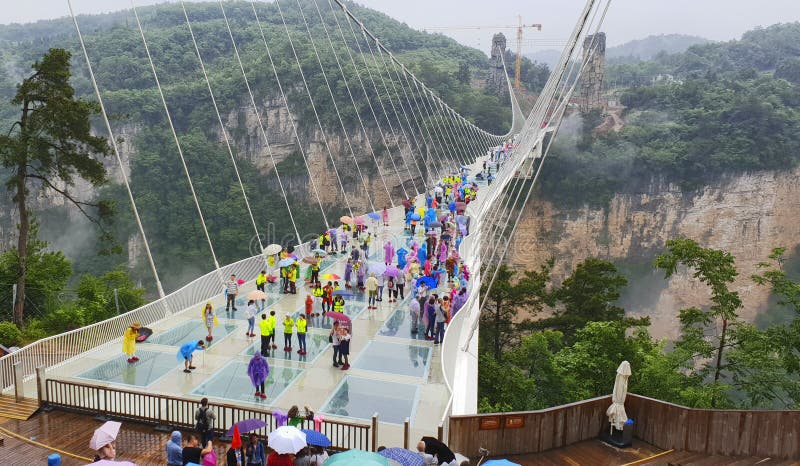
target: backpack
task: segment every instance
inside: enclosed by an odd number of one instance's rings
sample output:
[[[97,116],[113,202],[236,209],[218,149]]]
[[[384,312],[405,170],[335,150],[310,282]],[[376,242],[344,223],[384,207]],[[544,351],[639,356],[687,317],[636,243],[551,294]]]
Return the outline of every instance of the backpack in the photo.
[[[200,408],[196,425],[196,430],[203,432],[207,431],[209,428],[209,423],[207,415],[207,409]]]
[[[394,287],[394,281],[391,277],[388,281],[387,285],[388,289],[393,289]]]

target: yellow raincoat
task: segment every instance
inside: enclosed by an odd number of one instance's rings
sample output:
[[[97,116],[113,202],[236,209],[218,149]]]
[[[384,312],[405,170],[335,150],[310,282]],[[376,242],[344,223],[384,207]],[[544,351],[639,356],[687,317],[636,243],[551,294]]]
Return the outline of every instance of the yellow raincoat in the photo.
[[[139,332],[130,327],[128,327],[125,332],[123,338],[123,342],[122,349],[123,353],[129,356],[133,356],[135,352],[136,339]]]
[[[218,326],[219,323],[216,315],[213,310],[213,308],[212,308],[207,312],[211,312],[213,315],[213,325],[214,327]],[[206,318],[206,307],[204,307],[201,312],[202,318],[204,325],[205,325],[207,321]]]

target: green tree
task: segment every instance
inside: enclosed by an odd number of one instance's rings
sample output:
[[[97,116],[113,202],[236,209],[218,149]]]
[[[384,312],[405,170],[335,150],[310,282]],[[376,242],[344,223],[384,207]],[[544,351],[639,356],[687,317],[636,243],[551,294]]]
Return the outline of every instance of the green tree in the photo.
[[[541,266],[539,271],[526,271],[519,280],[515,280],[516,272],[502,264],[497,271],[497,277],[490,290],[487,282],[482,285],[481,293],[486,297],[486,308],[482,311],[480,319],[481,328],[480,337],[482,345],[486,345],[491,349],[494,359],[498,361],[502,359],[503,349],[518,341],[520,336],[519,329],[526,326],[529,321],[529,317],[539,312],[551,299],[546,287],[553,261],[551,260]],[[525,310],[528,316],[518,322],[518,314],[521,309]],[[487,273],[485,277],[491,277],[492,273]]]
[[[695,372],[704,379],[708,374],[712,382],[708,388],[711,393],[708,400],[712,409],[730,402],[724,396],[727,385],[722,382],[723,372],[726,368],[725,351],[736,344],[735,327],[739,325],[738,312],[742,305],[739,293],[728,288],[738,275],[735,265],[735,258],[726,251],[703,248],[692,239],[678,238],[667,242],[667,251],[659,255],[655,260],[655,266],[665,272],[665,278],[669,278],[678,271],[679,265],[693,270],[693,277],[710,287],[711,295],[711,304],[706,311],[695,307],[680,310],[681,336],[676,343],[676,351],[680,351],[685,358],[687,370]],[[717,330],[714,335],[707,335],[707,330],[713,328]]]
[[[117,314],[117,305],[119,305],[119,312],[127,312],[143,305],[145,289],[136,286],[131,280],[129,273],[123,269],[118,269],[107,273],[100,277],[89,275],[83,275],[77,287],[77,305],[83,309],[87,321],[95,322],[107,319]]]
[[[574,339],[575,333],[589,322],[596,321],[614,321],[626,318],[624,309],[614,304],[619,298],[621,291],[627,284],[627,280],[612,263],[595,258],[588,258],[576,266],[575,270],[562,284],[560,288],[554,291],[554,297],[560,303],[562,307],[554,309],[553,316],[533,322],[532,328],[539,329],[551,328],[563,332],[566,342],[571,343]],[[649,322],[645,319],[632,319],[630,323],[642,325]]]
[[[470,68],[468,64],[464,62],[459,64],[459,68],[457,72],[456,77],[459,83],[463,85],[469,85],[470,83],[471,75]]]
[[[30,195],[35,195],[35,190],[45,189],[58,193],[75,206],[87,217],[98,223],[110,214],[109,206],[103,203],[93,204],[76,199],[68,190],[78,176],[98,187],[107,180],[104,165],[91,155],[95,154],[104,155],[109,152],[109,146],[104,138],[91,135],[89,118],[99,110],[97,105],[75,97],[75,92],[70,83],[70,53],[62,49],[51,49],[32,66],[34,73],[22,81],[11,103],[19,108],[19,119],[13,123],[7,135],[0,136],[0,158],[5,168],[11,170],[6,185],[17,207],[19,219],[17,283],[17,299],[14,305],[14,319],[17,324],[23,323],[28,259],[28,246],[31,223],[28,201]],[[97,208],[97,219],[88,210],[89,206]]]

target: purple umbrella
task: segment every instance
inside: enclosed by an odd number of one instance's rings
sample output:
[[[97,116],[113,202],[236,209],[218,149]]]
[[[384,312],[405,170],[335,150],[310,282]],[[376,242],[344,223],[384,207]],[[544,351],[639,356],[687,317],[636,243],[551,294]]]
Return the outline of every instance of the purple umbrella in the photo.
[[[250,432],[261,429],[267,426],[267,423],[260,419],[251,418],[238,422],[227,431],[227,435],[231,436],[233,433],[234,426],[238,426],[240,433]]]
[[[389,277],[393,277],[395,278],[399,276],[401,272],[395,265],[389,265],[384,273],[385,276]]]
[[[366,215],[371,219],[374,220],[378,220],[382,217],[376,212],[370,212]]]

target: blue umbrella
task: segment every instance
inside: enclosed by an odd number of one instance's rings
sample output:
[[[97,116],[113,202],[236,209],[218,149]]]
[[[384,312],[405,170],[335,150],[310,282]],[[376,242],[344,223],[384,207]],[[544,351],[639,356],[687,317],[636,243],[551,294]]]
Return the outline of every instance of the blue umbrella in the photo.
[[[330,466],[334,465],[341,466],[350,466],[354,465],[365,466],[389,466],[389,462],[386,458],[375,453],[359,450],[349,450],[344,452],[335,454],[325,461],[325,466]]]
[[[323,250],[318,248],[311,251],[316,255],[324,255],[328,254]]]
[[[402,448],[393,447],[395,448],[387,448],[377,453],[388,459],[396,461],[403,466],[425,466],[421,454]]]
[[[436,288],[438,284],[436,280],[432,277],[425,276],[418,279],[415,286],[417,286],[417,288],[420,284],[424,284],[429,288]]]
[[[279,261],[278,264],[279,267],[286,267],[291,265],[295,263],[296,259],[289,257]]]
[[[241,421],[237,423],[228,430],[226,435],[230,436],[234,434],[233,433],[234,426],[239,426],[240,433],[245,433],[254,431],[262,428],[268,425],[263,420],[259,419],[252,418]]]
[[[421,220],[421,217],[418,212],[417,214],[416,212],[411,215],[410,219],[414,221],[418,221]]]
[[[490,460],[483,463],[482,464],[482,465],[487,466],[522,466],[518,463],[512,462],[506,459],[501,459],[497,460]]]
[[[306,442],[311,445],[322,447],[329,447],[331,444],[331,440],[325,435],[320,432],[314,430],[306,429],[301,429],[302,432],[306,434]]]
[[[379,220],[381,217],[381,215],[376,212],[371,212],[367,214],[368,217],[373,220]]]
[[[462,164],[460,168],[463,170],[470,171],[471,169],[472,168],[463,165]]]
[[[346,290],[335,290],[337,291],[333,291],[332,295],[337,296],[350,297],[355,295],[351,292]]]

